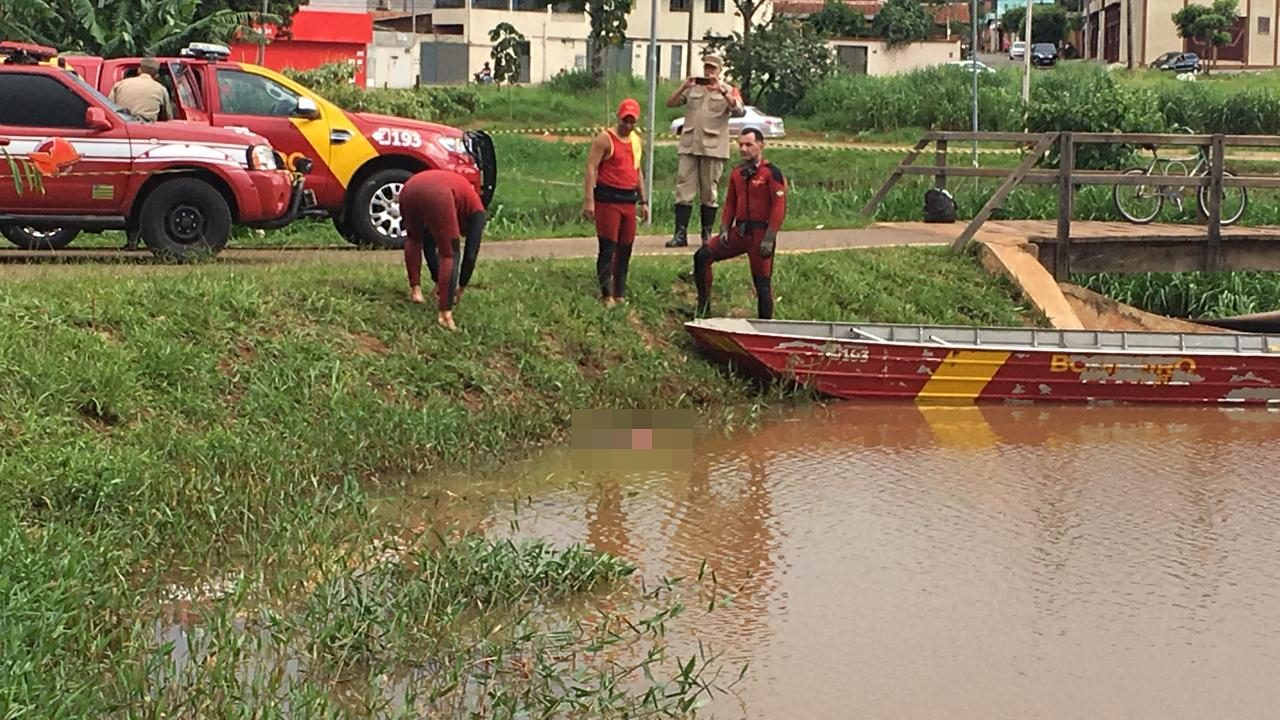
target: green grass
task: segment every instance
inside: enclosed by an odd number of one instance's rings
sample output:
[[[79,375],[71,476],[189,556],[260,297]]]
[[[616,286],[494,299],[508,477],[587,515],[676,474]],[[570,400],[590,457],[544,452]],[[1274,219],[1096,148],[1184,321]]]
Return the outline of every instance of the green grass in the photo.
[[[0,296],[0,360],[7,378],[0,396],[0,643],[0,703],[10,714],[60,717],[142,716],[367,715],[414,694],[410,705],[454,716],[464,706],[483,716],[634,716],[646,708],[678,712],[714,675],[711,659],[661,657],[661,628],[682,606],[678,593],[635,598],[626,563],[573,548],[519,548],[374,518],[371,496],[394,497],[403,478],[491,464],[537,446],[564,441],[573,408],[685,407],[727,426],[787,397],[778,389],[768,395],[696,357],[679,323],[694,300],[687,258],[643,258],[634,263],[629,314],[602,309],[594,297],[591,260],[481,264],[451,334],[434,327],[431,309],[405,303],[403,273],[394,266],[241,270],[218,265],[147,274],[76,266],[7,280]],[[781,256],[776,267],[780,317],[1020,325],[1029,312],[972,260],[930,248]],[[730,263],[717,273],[717,310],[744,315],[753,305],[746,263]],[[650,659],[628,676],[606,661],[612,648]],[[632,631],[617,619],[632,608],[649,621]],[[401,681],[390,698],[380,692],[389,677]],[[586,603],[595,621],[570,610]]]
[[[1232,273],[1161,273],[1084,275],[1073,278],[1074,282],[1120,301],[1151,312],[1169,316],[1196,319],[1207,319],[1280,310],[1280,280],[1275,273],[1236,272]]]
[[[640,101],[644,118],[640,124],[648,123],[648,85],[642,78],[628,75],[609,75],[599,87],[573,91],[546,84],[508,87],[481,86],[477,88],[479,101],[476,113],[464,122],[463,127],[495,130],[537,128],[603,128],[615,123],[617,108],[622,99],[629,97]],[[665,100],[679,83],[664,81],[658,85],[656,109],[656,126],[660,132],[666,132],[673,120],[683,115],[683,108],[670,109],[665,106]]]

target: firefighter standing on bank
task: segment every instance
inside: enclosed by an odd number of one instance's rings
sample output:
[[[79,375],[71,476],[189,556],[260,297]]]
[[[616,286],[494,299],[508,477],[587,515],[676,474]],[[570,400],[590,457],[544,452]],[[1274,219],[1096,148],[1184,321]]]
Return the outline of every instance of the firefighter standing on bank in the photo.
[[[743,102],[736,88],[720,79],[723,63],[717,55],[704,56],[704,77],[689,77],[666,101],[668,107],[687,106],[678,143],[678,162],[675,210],[676,222],[675,232],[667,247],[680,247],[688,245],[687,232],[692,214],[692,204],[695,197],[699,197],[702,242],[704,246],[709,240],[717,211],[717,184],[730,155],[729,118],[745,115]]]
[[[694,272],[698,295],[698,315],[709,316],[713,263],[747,253],[758,303],[758,316],[762,319],[773,319],[773,294],[771,285],[772,263],[777,233],[785,219],[787,187],[782,171],[763,158],[763,135],[757,128],[746,128],[738,139],[742,162],[730,174],[720,233],[697,251],[694,256]]]
[[[642,146],[635,126],[640,116],[640,106],[636,100],[626,97],[617,110],[617,126],[599,133],[593,141],[589,151],[585,175],[584,215],[595,221],[599,246],[597,258],[597,277],[604,305],[610,307],[625,300],[626,284],[637,224],[637,202],[642,209],[644,222],[648,222],[650,214],[649,204],[644,195],[643,176],[641,172]]]

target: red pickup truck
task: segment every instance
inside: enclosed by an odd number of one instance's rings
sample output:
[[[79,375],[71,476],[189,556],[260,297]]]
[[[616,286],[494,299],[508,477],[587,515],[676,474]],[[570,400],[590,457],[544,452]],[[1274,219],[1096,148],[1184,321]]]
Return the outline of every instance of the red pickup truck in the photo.
[[[266,138],[288,161],[305,155],[315,163],[305,182],[309,205],[330,216],[340,233],[354,244],[387,248],[403,247],[403,233],[397,196],[406,178],[423,169],[449,169],[468,177],[487,206],[495,189],[497,167],[491,139],[484,132],[467,132],[439,124],[372,114],[347,112],[302,85],[259,65],[228,61],[229,49],[220,45],[192,44],[177,57],[161,58],[160,82],[170,90],[178,119],[230,128],[243,128]],[[115,83],[138,70],[141,58],[106,59],[88,56],[65,55],[62,59],[103,94],[108,94]]]
[[[124,229],[138,233],[151,251],[163,257],[181,259],[217,253],[225,244],[235,223],[267,228],[283,226],[298,215],[303,195],[302,178],[281,167],[281,158],[260,135],[178,123],[146,123],[117,111],[111,103],[72,72],[42,62],[54,54],[51,48],[0,42],[0,231],[25,248],[55,248],[65,245],[78,230]],[[310,162],[299,162],[298,173],[306,173]]]

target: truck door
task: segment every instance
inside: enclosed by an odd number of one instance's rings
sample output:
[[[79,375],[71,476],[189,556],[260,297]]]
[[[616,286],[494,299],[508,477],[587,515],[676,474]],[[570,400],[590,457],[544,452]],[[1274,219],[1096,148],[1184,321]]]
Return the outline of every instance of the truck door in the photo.
[[[132,167],[130,142],[124,120],[97,102],[91,102],[88,87],[74,90],[70,83],[81,81],[64,72],[35,72],[0,72],[0,138],[9,140],[0,153],[0,211],[118,216],[121,212]],[[104,126],[91,128],[88,114],[91,107]]]
[[[330,150],[333,139],[328,131],[328,122],[324,117],[308,118],[299,115],[299,94],[268,77],[229,66],[218,66],[216,70],[216,94],[218,105],[213,114],[214,124],[220,127],[243,127],[266,138],[289,164],[300,155],[313,160],[313,169],[305,181],[307,188],[314,191],[321,206],[335,207],[341,204],[342,186],[333,175],[330,166]]]

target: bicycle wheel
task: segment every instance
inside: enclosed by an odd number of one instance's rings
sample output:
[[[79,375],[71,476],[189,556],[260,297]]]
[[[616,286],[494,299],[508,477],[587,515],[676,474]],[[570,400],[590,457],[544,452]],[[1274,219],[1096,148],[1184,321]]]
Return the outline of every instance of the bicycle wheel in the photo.
[[[1224,187],[1222,197],[1220,212],[1222,225],[1231,225],[1238,221],[1242,215],[1247,205],[1247,190],[1242,187]],[[1208,216],[1209,187],[1200,187],[1198,195],[1199,208],[1204,217]],[[1223,171],[1224,178],[1234,176],[1231,172]]]
[[[1162,188],[1155,184],[1147,185],[1113,185],[1113,202],[1118,212],[1126,219],[1135,224],[1149,224],[1159,213],[1165,200]],[[1147,168],[1136,167],[1125,170],[1122,175],[1149,176]]]

